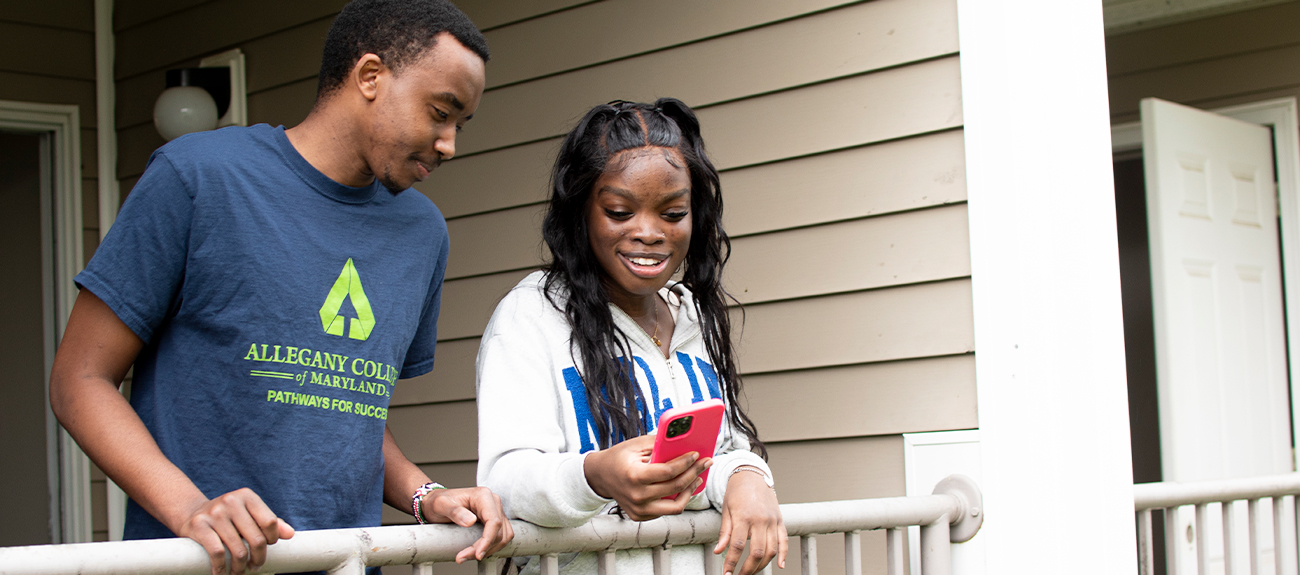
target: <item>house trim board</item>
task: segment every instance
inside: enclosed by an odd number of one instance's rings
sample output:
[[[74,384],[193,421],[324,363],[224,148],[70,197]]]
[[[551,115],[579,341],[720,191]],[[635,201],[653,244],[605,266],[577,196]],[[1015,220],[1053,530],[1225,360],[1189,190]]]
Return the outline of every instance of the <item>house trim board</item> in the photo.
[[[950,475],[959,474],[973,479],[978,486],[982,481],[980,458],[979,429],[909,433],[902,434],[906,490],[906,496],[923,496],[932,494],[939,481]],[[954,544],[952,548],[952,572],[967,575],[982,575],[986,573],[984,540],[977,537],[966,542]],[[910,564],[914,573],[919,570],[921,549],[919,526],[907,527]]]
[[[1288,311],[1286,321],[1287,349],[1292,420],[1300,413],[1300,387],[1296,384],[1300,376],[1300,310],[1300,281],[1300,119],[1300,105],[1294,96],[1208,110],[1213,113],[1272,128],[1279,216],[1281,229],[1283,293]],[[1118,154],[1142,150],[1142,132],[1140,122],[1129,122],[1111,126],[1113,153]],[[1300,426],[1292,425],[1293,445],[1300,445]],[[1293,456],[1293,469],[1296,463]]]
[[[47,286],[46,318],[51,324],[53,338],[46,337],[46,380],[48,386],[48,370],[52,364],[54,343],[61,340],[68,316],[78,291],[72,279],[83,267],[80,120],[78,106],[8,101],[0,100],[0,129],[43,135],[42,163],[52,177],[48,189],[48,200],[51,229],[46,226],[42,243],[50,243],[47,252],[53,286]],[[52,511],[52,519],[58,525],[57,540],[62,543],[90,542],[92,534],[89,461],[65,430],[54,427],[52,415],[47,412],[52,437],[47,441],[48,461],[57,462],[57,474],[52,473],[52,487],[60,508]]]
[[[1057,572],[1134,574],[1137,566],[1121,298],[1112,173],[1102,4],[1093,0],[957,0],[971,252],[973,316],[983,495],[988,515],[979,536],[985,538],[987,573],[1012,574],[1038,573],[1043,565],[1053,565]],[[1070,500],[1070,520],[1053,523],[1052,529],[1025,529],[1043,523],[1044,502]],[[1031,118],[1029,122],[1008,122],[1012,118]]]
[[[1106,31],[1107,35],[1114,35],[1188,21],[1294,1],[1295,0],[1103,0]]]

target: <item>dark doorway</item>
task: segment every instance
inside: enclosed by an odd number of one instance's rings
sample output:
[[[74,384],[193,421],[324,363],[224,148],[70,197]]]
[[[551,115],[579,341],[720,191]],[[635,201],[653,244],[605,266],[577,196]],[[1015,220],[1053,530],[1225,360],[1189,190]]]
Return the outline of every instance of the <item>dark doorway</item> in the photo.
[[[1116,156],[1114,164],[1115,198],[1124,324],[1132,462],[1135,483],[1158,482],[1162,480],[1151,276],[1143,160],[1140,155]],[[1153,517],[1153,540],[1156,573],[1165,573],[1165,558],[1162,514],[1156,512]]]
[[[0,316],[5,322],[0,331],[0,403],[6,410],[0,421],[0,509],[4,509],[4,521],[0,521],[0,546],[46,544],[58,542],[51,486],[48,405],[45,382],[47,342],[52,325],[46,325],[46,290],[51,288],[46,277],[53,262],[48,262],[44,235],[48,233],[49,203],[42,209],[42,135],[0,133],[0,261],[4,262],[5,280],[0,288]]]

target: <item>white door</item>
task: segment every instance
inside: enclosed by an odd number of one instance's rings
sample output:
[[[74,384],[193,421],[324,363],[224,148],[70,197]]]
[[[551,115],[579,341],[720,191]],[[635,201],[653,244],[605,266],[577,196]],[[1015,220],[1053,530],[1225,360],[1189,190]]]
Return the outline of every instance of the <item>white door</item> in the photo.
[[[1290,472],[1292,468],[1286,349],[1271,132],[1264,127],[1156,99],[1142,100],[1141,114],[1151,256],[1162,466],[1164,481],[1192,481]],[[1186,512],[1169,532],[1172,556],[1191,550],[1195,537],[1187,528],[1191,514]],[[1220,558],[1215,571],[1223,572]],[[1219,538],[1207,533],[1208,542]],[[1187,557],[1170,557],[1184,563]]]

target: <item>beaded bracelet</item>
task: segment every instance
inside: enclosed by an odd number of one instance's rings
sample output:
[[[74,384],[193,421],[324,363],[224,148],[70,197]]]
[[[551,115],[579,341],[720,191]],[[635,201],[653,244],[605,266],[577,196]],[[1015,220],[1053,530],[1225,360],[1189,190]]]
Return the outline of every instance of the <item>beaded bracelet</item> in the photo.
[[[440,489],[446,489],[446,487],[436,482],[428,482],[417,489],[412,498],[412,508],[413,514],[418,524],[428,524],[423,513],[423,498],[433,491]]]

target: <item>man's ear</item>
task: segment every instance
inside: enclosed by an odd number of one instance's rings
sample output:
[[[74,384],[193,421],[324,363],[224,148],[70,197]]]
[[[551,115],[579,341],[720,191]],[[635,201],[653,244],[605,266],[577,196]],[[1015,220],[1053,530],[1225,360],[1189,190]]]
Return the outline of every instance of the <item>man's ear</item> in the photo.
[[[361,56],[354,66],[349,78],[350,83],[355,86],[366,100],[373,101],[376,97],[378,89],[378,79],[387,68],[376,54],[368,53]]]

